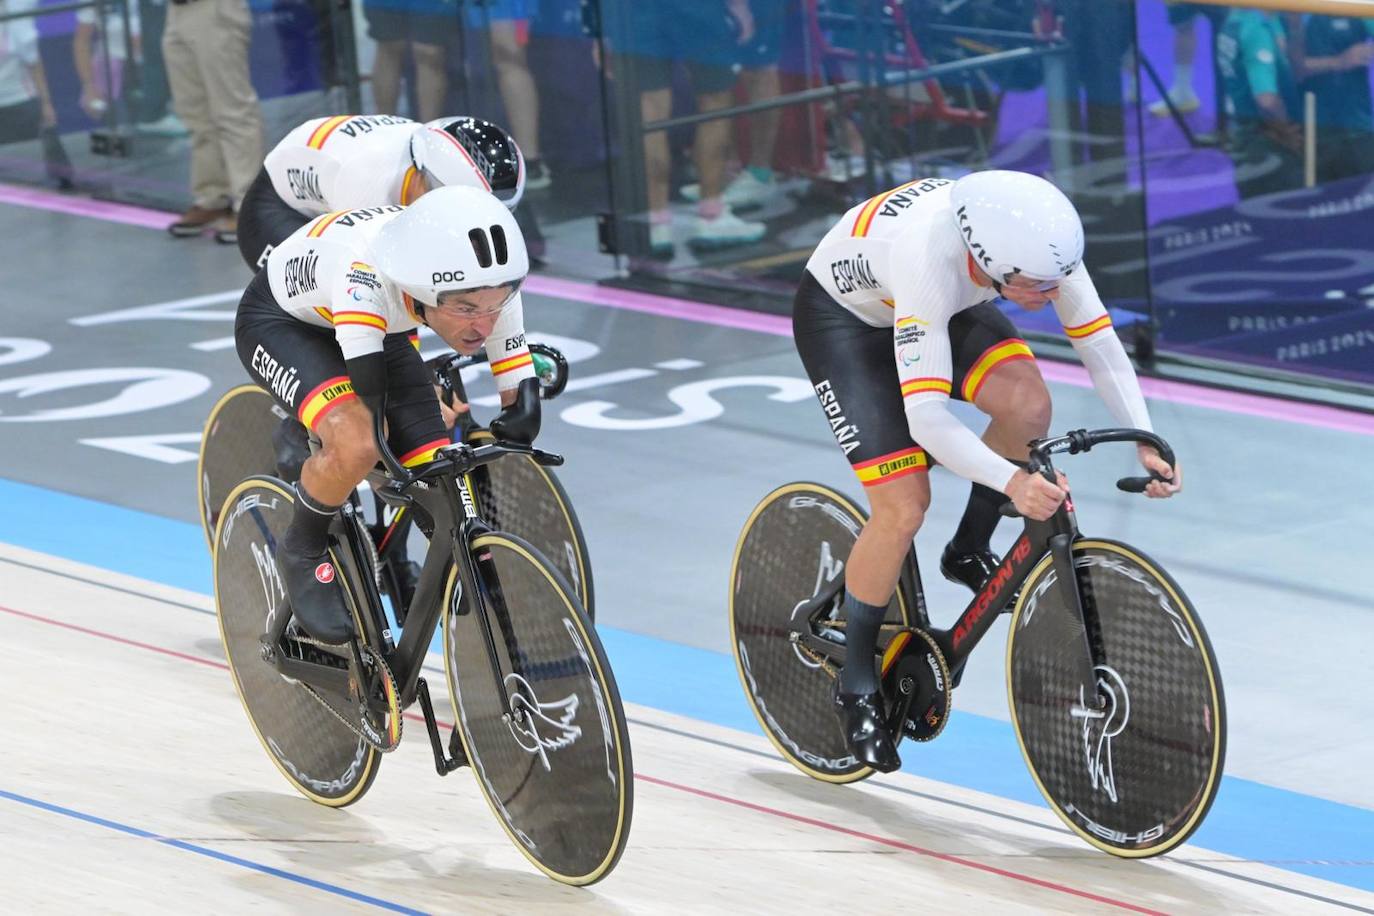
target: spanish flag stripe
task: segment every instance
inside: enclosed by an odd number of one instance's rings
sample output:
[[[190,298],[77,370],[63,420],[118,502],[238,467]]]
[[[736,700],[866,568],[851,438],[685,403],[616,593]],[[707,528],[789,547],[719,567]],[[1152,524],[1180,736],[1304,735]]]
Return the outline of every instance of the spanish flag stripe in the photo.
[[[1025,342],[1019,339],[1008,339],[991,347],[981,355],[963,381],[962,396],[965,401],[972,403],[976,397],[987,377],[993,370],[1004,363],[1020,360],[1034,360],[1033,353]]]
[[[900,329],[914,324],[919,325],[927,325],[928,323],[912,316],[909,316],[896,320],[896,327]]]
[[[386,328],[385,323],[378,323],[369,321],[355,320],[336,320],[333,325],[337,328],[342,327],[364,327],[385,332]]]
[[[527,352],[516,356],[491,363],[491,370],[494,375],[503,374],[532,364],[532,356]]]
[[[917,473],[926,473],[930,470],[925,463],[915,464],[884,476],[880,476],[875,473],[871,476],[858,475],[862,485],[866,487],[874,486]]]
[[[415,350],[419,351],[421,348],[420,338],[418,332],[411,332],[408,336],[409,341]]]
[[[862,237],[866,236],[876,213],[887,199],[897,193],[920,183],[926,179],[918,179],[899,186],[872,198],[863,206],[856,218],[852,232],[852,237]]]
[[[352,390],[331,400],[318,405],[313,411],[309,411],[301,417],[301,422],[310,430],[315,430],[319,422],[333,409],[341,404],[349,401],[356,400],[357,396]]]
[[[343,324],[366,325],[385,329],[387,325],[386,319],[382,316],[370,312],[352,311],[333,312],[333,322],[337,325]]]
[[[446,439],[434,440],[408,452],[399,459],[403,466],[411,467],[432,461],[436,450],[451,444],[450,440]]]
[[[333,314],[328,308],[322,307],[315,307],[314,311],[323,318],[328,321],[333,322]]]
[[[304,426],[313,430],[321,418],[338,404],[357,398],[350,380],[347,376],[338,376],[325,381],[303,398],[297,414]],[[338,392],[331,398],[324,397],[332,390]]]
[[[1064,328],[1070,338],[1078,339],[1089,336],[1099,331],[1112,326],[1110,315],[1104,314],[1096,319],[1081,325]]]
[[[315,225],[307,234],[308,237],[318,237],[336,220],[347,213],[349,211],[337,211],[320,216]]]
[[[919,393],[931,391],[943,393],[949,395],[952,391],[952,385],[949,380],[937,377],[930,377],[911,380],[902,384],[901,391],[904,397]]]
[[[351,115],[330,117],[314,131],[308,141],[307,146],[314,149],[320,149],[334,130],[350,119]]]
[[[910,455],[924,455],[923,451],[918,445],[908,448],[899,450],[853,465],[855,471],[867,469],[887,462],[891,462]]]

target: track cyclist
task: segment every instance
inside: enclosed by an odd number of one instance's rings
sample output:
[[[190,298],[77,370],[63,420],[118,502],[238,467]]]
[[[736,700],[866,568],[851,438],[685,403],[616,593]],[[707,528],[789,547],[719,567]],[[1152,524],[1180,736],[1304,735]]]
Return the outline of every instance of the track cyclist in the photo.
[[[459,353],[470,354],[485,346],[504,407],[514,403],[518,382],[535,374],[525,338],[519,288],[529,269],[524,239],[510,211],[491,193],[471,187],[448,186],[433,190],[409,207],[394,205],[338,211],[317,216],[272,250],[240,301],[234,330],[239,357],[253,378],[322,442],[320,451],[305,461],[297,485],[293,518],[277,549],[277,562],[295,617],[311,637],[328,645],[345,643],[356,634],[327,551],[328,528],[335,513],[379,459],[372,433],[372,415],[384,409],[390,446],[406,466],[422,465],[450,440],[431,377],[410,337],[424,323]]]
[[[934,178],[909,182],[854,207],[827,233],[809,260],[794,302],[794,341],[838,443],[865,488],[872,512],[848,559],[844,605],[848,659],[836,684],[836,711],[849,747],[858,760],[883,772],[900,767],[894,741],[885,726],[875,659],[877,639],[904,560],[929,504],[928,455],[974,484],[965,513],[940,562],[944,576],[977,590],[997,566],[989,543],[1008,497],[1025,517],[1048,520],[1069,492],[1062,473],[1057,485],[1025,469],[1029,440],[1048,434],[1051,399],[1031,351],[993,301],[998,295],[1030,311],[1051,304],[1113,417],[1124,426],[1153,429],[1138,380],[1082,261],[1084,243],[1082,223],[1071,202],[1050,181],[1018,171],[983,171],[955,180]],[[1141,465],[1171,480],[1151,482],[1146,494],[1160,499],[1180,491],[1182,478],[1151,449],[1140,447]],[[992,419],[980,439],[947,409],[951,397],[971,403]]]
[[[395,115],[342,115],[309,120],[293,129],[268,153],[241,206],[238,224],[238,245],[248,267],[257,271],[269,251],[314,217],[339,210],[414,203],[428,190],[451,184],[486,189],[514,210],[523,195],[526,174],[523,157],[513,138],[502,128],[481,119],[451,116],[423,124]]]

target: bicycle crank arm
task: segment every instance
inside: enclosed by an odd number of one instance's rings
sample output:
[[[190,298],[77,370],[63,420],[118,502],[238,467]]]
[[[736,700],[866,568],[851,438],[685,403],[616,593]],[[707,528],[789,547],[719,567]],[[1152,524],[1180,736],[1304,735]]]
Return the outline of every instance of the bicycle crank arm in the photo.
[[[426,681],[422,677],[417,684],[417,695],[420,701],[428,735],[435,760],[436,771],[442,777],[453,771],[467,765],[468,761],[462,751],[461,745],[456,740],[456,723],[453,739],[450,743],[450,751],[454,757],[448,757],[444,752]]]

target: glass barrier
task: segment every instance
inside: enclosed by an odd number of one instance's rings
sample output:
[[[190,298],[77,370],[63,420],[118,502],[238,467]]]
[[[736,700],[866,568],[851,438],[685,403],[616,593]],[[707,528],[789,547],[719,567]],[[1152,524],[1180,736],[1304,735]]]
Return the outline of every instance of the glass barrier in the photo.
[[[1141,0],[1138,6],[1151,286],[1161,351],[1244,364],[1263,374],[1299,372],[1326,380],[1374,384],[1374,121],[1371,111],[1370,61],[1374,58],[1374,19]]]
[[[191,200],[191,142],[186,121],[175,113],[172,84],[180,73],[191,73],[186,103],[207,123],[227,136],[222,166],[231,185],[256,172],[265,149],[302,120],[339,110],[356,91],[356,71],[338,64],[353,57],[335,46],[353,41],[346,7],[335,8],[328,0],[195,0],[108,0],[80,2],[2,0],[0,14],[0,179],[42,183],[95,195],[181,211]],[[34,105],[41,112],[37,129],[32,125]],[[246,80],[235,76],[246,67]]]

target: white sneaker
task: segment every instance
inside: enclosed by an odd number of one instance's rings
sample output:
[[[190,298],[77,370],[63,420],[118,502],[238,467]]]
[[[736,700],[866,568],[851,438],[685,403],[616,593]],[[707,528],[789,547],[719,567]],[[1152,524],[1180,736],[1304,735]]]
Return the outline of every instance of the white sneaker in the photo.
[[[746,208],[760,206],[770,197],[776,193],[778,183],[774,180],[764,181],[759,180],[750,169],[745,168],[727,186],[722,194],[725,205],[734,208]],[[684,199],[694,203],[700,201],[700,185],[695,183],[682,186],[681,193]]]
[[[1190,90],[1185,93],[1177,92],[1170,90],[1169,97],[1180,114],[1188,114],[1200,109],[1200,101],[1194,92]],[[1149,113],[1158,117],[1169,117],[1168,105],[1162,99],[1148,106]]]
[[[715,249],[749,244],[759,241],[766,234],[767,228],[764,223],[741,220],[727,208],[715,219],[707,219],[698,215],[695,222],[694,232],[688,243],[695,249]]]
[[[673,257],[674,252],[673,227],[672,223],[650,224],[650,235],[651,257],[658,259],[669,259]]]
[[[139,132],[152,135],[175,137],[184,136],[190,132],[174,112],[169,112],[158,120],[139,124],[136,129]]]

